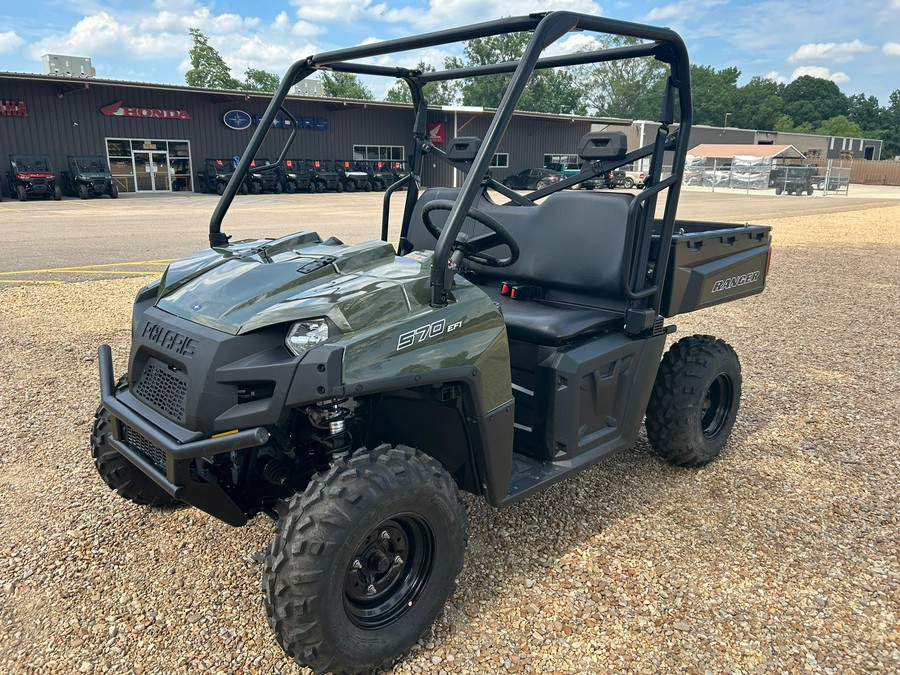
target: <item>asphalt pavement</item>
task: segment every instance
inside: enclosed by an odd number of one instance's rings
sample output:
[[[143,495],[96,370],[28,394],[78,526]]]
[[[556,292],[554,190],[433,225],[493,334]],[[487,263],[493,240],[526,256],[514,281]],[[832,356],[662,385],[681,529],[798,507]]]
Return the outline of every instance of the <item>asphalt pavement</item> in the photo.
[[[161,273],[167,262],[208,246],[209,220],[219,197],[199,194],[169,194],[148,196],[122,195],[117,201],[105,197],[87,200],[73,199],[19,202],[6,199],[0,203],[0,288],[9,284],[55,283]],[[303,230],[315,230],[324,238],[334,235],[350,244],[380,237],[383,193],[239,195],[226,216],[222,229],[236,239],[275,237]],[[775,196],[772,192],[750,193],[728,189],[684,188],[678,214],[679,218],[728,222],[749,222],[788,215],[831,214],[881,203],[890,204],[900,198],[900,187],[852,186],[849,195]],[[391,239],[397,238],[404,197],[396,193],[392,201]]]

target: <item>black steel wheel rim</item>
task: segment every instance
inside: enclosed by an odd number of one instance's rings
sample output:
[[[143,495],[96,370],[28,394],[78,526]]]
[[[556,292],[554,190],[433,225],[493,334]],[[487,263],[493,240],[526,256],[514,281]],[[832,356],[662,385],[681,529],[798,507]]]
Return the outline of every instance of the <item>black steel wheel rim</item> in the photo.
[[[360,628],[372,630],[382,628],[396,621],[412,607],[427,584],[433,568],[435,549],[433,532],[426,521],[416,514],[402,513],[381,522],[367,534],[354,553],[347,568],[344,586],[344,606],[350,620]]]
[[[725,373],[720,373],[712,381],[705,394],[701,410],[701,426],[705,437],[710,438],[715,437],[725,425],[732,409],[734,397],[732,379]]]

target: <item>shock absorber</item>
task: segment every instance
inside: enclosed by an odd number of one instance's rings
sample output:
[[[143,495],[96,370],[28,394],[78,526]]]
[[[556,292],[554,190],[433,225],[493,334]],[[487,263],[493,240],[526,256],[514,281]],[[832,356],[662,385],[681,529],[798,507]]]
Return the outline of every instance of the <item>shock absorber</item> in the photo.
[[[334,454],[349,452],[352,448],[352,436],[347,427],[347,421],[353,412],[347,407],[339,405],[348,399],[340,399],[321,403],[306,409],[311,424],[316,428],[328,432],[324,434],[314,434],[313,438],[326,447]]]

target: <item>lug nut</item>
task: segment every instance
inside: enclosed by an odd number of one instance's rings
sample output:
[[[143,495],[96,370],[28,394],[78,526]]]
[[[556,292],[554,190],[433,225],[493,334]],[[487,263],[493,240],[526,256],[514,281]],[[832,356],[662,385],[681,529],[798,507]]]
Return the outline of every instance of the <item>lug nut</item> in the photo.
[[[386,531],[382,531],[380,535],[381,539],[390,539],[390,537],[389,533],[385,530]]]
[[[353,569],[358,570],[362,568],[362,566],[361,562],[357,559],[353,561],[352,566]]]
[[[370,595],[374,595],[376,592],[375,586],[370,584],[367,588],[367,594]]]
[[[395,557],[394,562],[393,560],[394,565],[400,565],[404,562],[401,556],[399,556],[399,555]]]

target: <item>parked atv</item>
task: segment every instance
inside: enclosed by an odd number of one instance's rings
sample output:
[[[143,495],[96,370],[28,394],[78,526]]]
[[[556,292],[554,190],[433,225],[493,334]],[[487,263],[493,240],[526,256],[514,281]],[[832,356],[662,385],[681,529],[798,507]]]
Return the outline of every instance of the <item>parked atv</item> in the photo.
[[[772,168],[769,177],[769,184],[774,187],[775,195],[781,195],[784,191],[789,195],[795,194],[799,196],[805,194],[812,195],[814,190],[814,183],[817,179],[818,166],[780,165]]]
[[[344,187],[338,172],[330,167],[326,161],[322,160],[312,160],[306,159],[305,164],[311,172],[312,179],[316,192],[332,191],[343,192]]]
[[[72,197],[77,196],[83,199],[108,195],[115,200],[118,196],[118,187],[115,183],[102,157],[98,156],[67,156],[68,170],[61,172],[62,189],[65,194]]]
[[[7,184],[10,195],[15,195],[19,201],[25,201],[31,197],[52,198],[59,201],[63,195],[51,166],[49,159],[46,155],[9,155],[10,168],[7,174]]]
[[[334,160],[333,165],[338,174],[345,191],[349,192],[360,191],[372,191],[372,186],[366,172],[356,168],[355,163],[344,160]]]
[[[700,467],[718,458],[729,439],[739,407],[743,374],[736,353],[726,342],[708,335],[685,336],[663,353],[676,316],[763,292],[772,238],[768,226],[675,220],[692,122],[690,67],[684,43],[674,31],[567,12],[546,12],[313,55],[290,66],[251,140],[235,174],[246,176],[292,86],[319,70],[404,77],[415,105],[408,174],[394,187],[407,190],[399,233],[389,234],[391,200],[385,195],[379,239],[351,245],[306,230],[275,239],[233,242],[220,228],[240,184],[231,180],[212,215],[208,248],[169,265],[162,279],[142,288],[135,299],[128,371],[116,380],[110,346],[99,347],[101,399],[91,439],[95,465],[106,484],[139,505],[190,504],[236,527],[263,512],[277,521],[263,572],[264,610],[278,642],[293,659],[317,672],[364,673],[389,664],[427,633],[453,591],[466,546],[466,510],[459,491],[475,494],[496,507],[509,506],[636,443],[645,417],[647,438],[658,455],[681,467]],[[629,152],[624,132],[586,134],[579,145],[580,173],[523,195],[489,177],[490,165],[534,69],[561,67],[650,58],[667,68],[655,141]],[[520,60],[487,67],[509,83],[484,139],[452,139],[444,151],[428,141],[424,87],[428,81],[482,76],[484,65],[426,74],[369,63],[395,54],[521,31],[527,42]],[[641,192],[564,190],[647,157],[651,168]],[[575,30],[635,39],[631,46],[540,58],[540,53]],[[461,186],[420,189],[418,177],[425,163],[441,162],[466,174]],[[745,450],[739,439],[730,452]]]
[[[257,167],[262,167],[270,164],[269,160],[264,158],[257,158],[251,162],[251,171],[248,176],[250,192],[254,194],[260,194],[263,192],[268,192],[278,194],[282,192],[283,186],[279,179],[277,169],[253,170]]]
[[[378,191],[384,191],[396,181],[395,175],[387,169],[386,162],[374,160],[363,160],[355,163],[355,167],[357,171],[365,173],[373,190]]]
[[[234,173],[235,165],[233,159],[212,159],[206,158],[204,170],[197,172],[197,185],[200,193],[212,193],[223,194]],[[245,179],[240,182],[239,192],[246,195],[249,191],[249,181]]]
[[[295,159],[286,159],[276,170],[279,182],[281,183],[283,191],[290,194],[300,191],[305,192],[315,192],[315,187],[311,179],[311,172],[305,169],[301,160]]]

